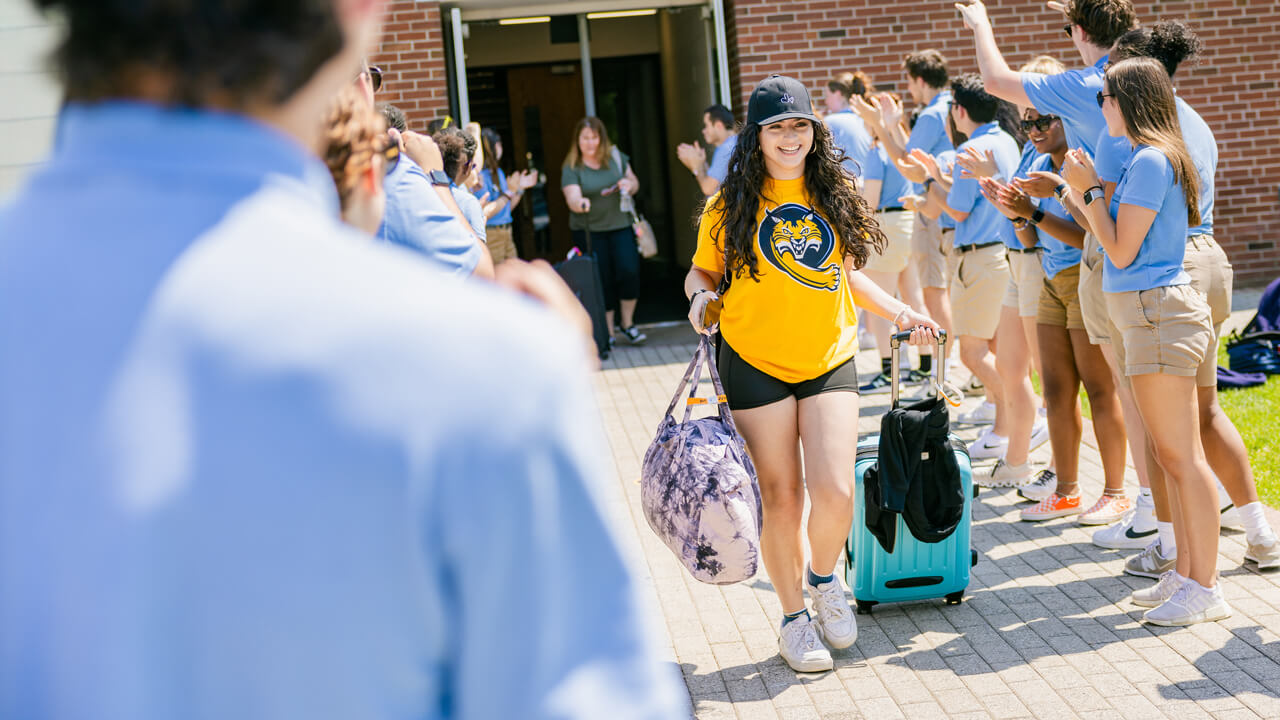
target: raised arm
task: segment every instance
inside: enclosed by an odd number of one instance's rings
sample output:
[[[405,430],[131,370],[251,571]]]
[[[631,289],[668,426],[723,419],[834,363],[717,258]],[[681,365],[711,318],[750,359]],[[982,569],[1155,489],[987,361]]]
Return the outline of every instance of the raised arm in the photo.
[[[1032,105],[1023,87],[1020,74],[1009,67],[998,47],[986,8],[980,0],[969,0],[968,4],[959,2],[954,5],[960,12],[965,25],[971,29],[974,34],[978,66],[985,88],[990,94],[1018,105],[1027,106]]]

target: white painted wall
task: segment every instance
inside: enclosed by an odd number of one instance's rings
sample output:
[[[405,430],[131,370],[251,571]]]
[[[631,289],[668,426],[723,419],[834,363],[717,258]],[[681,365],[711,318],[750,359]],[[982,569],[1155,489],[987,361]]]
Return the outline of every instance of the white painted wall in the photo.
[[[49,67],[48,56],[60,36],[60,26],[37,13],[28,0],[0,0],[0,200],[12,192],[26,173],[46,159],[52,144],[56,114],[61,100],[61,89]]]

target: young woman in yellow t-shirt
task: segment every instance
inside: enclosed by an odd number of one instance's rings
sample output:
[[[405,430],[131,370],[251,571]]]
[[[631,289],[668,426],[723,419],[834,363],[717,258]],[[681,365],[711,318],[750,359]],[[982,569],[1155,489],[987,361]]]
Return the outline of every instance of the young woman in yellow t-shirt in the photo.
[[[757,469],[763,502],[762,556],[784,612],[780,641],[781,656],[795,671],[810,672],[832,669],[833,661],[822,640],[834,648],[846,648],[856,640],[856,623],[834,569],[853,520],[859,388],[853,358],[857,345],[855,304],[894,321],[899,329],[913,328],[912,344],[936,342],[937,323],[889,295],[857,271],[885,241],[870,208],[840,165],[844,157],[814,113],[806,87],[795,79],[774,75],[760,83],[751,96],[747,117],[720,193],[708,199],[701,219],[697,249],[684,287],[691,301],[690,320],[699,332],[715,331],[704,326],[705,311],[728,267],[732,286],[725,294],[719,324],[722,340],[718,363],[729,405]],[[806,569],[801,534],[805,487],[811,502],[807,532],[813,558]],[[808,587],[815,615],[808,614],[802,592]]]

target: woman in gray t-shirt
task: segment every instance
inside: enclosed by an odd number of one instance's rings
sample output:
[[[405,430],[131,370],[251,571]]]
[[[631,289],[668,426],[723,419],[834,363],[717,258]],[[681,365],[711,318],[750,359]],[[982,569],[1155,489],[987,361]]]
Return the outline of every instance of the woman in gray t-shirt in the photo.
[[[596,117],[587,117],[576,123],[573,143],[562,167],[561,184],[570,213],[570,226],[575,246],[585,247],[590,230],[590,252],[598,261],[605,298],[606,318],[612,338],[614,330],[614,308],[620,306],[621,322],[617,327],[632,344],[642,343],[647,337],[634,325],[634,313],[639,291],[639,256],[630,214],[622,209],[623,194],[634,196],[640,186],[627,157],[613,147],[602,122]]]

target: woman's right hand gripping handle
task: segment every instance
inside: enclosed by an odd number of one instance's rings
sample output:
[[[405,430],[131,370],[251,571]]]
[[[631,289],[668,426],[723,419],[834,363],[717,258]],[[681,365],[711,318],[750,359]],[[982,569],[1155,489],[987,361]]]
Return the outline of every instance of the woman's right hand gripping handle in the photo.
[[[722,302],[717,292],[709,290],[697,290],[690,301],[689,320],[696,332],[707,335],[713,335],[718,329],[719,314]]]

